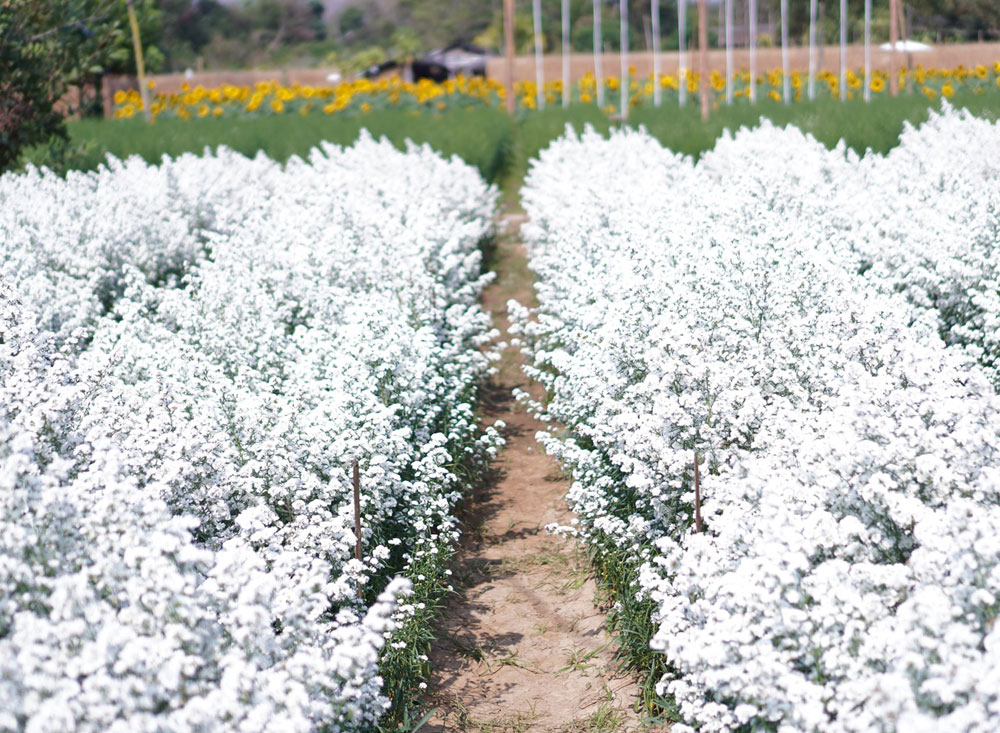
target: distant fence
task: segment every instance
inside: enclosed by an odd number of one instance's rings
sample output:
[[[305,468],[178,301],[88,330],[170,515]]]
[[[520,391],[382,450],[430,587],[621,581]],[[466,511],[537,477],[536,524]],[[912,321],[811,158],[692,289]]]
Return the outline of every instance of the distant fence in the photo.
[[[182,73],[150,75],[157,92],[180,93],[184,84],[213,88],[226,84],[244,86],[274,80],[286,85],[296,84],[319,86],[329,84],[328,77],[339,72],[335,68],[293,68],[269,70],[200,72],[189,75]],[[947,68],[992,64],[1000,59],[1000,43],[943,44],[919,53],[898,53],[896,61],[901,65]],[[109,76],[103,80],[103,104],[105,116],[112,116],[115,91],[138,88],[136,76]],[[757,67],[761,73],[781,67],[781,47],[757,48]],[[593,55],[588,53],[570,54],[570,77],[574,82],[593,70]],[[647,77],[652,73],[652,53],[629,51],[629,61],[638,76]],[[819,68],[839,69],[839,45],[817,47]],[[517,56],[514,61],[514,75],[517,80],[534,79],[534,56]],[[543,72],[546,80],[561,78],[562,57],[558,53],[543,56]],[[793,47],[788,50],[792,70],[805,70],[808,66],[808,47]],[[505,59],[492,55],[487,61],[487,76],[500,81],[505,81]],[[871,57],[874,68],[887,70],[892,62],[892,54],[873,45]],[[678,52],[664,50],[661,54],[661,70],[667,74],[675,73],[678,65]],[[849,67],[857,69],[863,65],[863,45],[856,44],[847,46],[847,60]],[[709,68],[722,70],[725,66],[725,49],[709,49]],[[749,67],[749,51],[744,47],[733,51],[735,69]],[[612,75],[618,67],[618,53],[603,53],[604,70]],[[688,52],[688,69],[697,69],[697,52],[693,49]]]
[[[897,53],[897,63],[906,67],[908,56],[913,66],[952,68],[959,66],[991,65],[1000,59],[1000,43],[972,43],[934,46],[930,51],[908,54],[901,52]],[[757,48],[757,66],[759,73],[781,68],[781,48],[777,47]],[[594,58],[592,53],[575,53],[570,55],[570,78],[575,81],[594,69]],[[839,45],[817,46],[819,69],[839,70]],[[628,60],[638,76],[647,77],[653,72],[652,53],[629,51]],[[514,63],[514,79],[534,79],[534,56],[517,56]],[[543,71],[546,81],[562,78],[561,54],[544,55]],[[790,69],[804,71],[808,66],[808,47],[789,47]],[[678,65],[678,51],[663,50],[661,54],[661,73],[675,75]],[[878,50],[878,45],[873,43],[871,54],[873,68],[888,70],[892,62],[891,52]],[[864,47],[861,43],[847,46],[847,61],[850,68],[858,69],[863,66]],[[490,57],[487,66],[487,76],[503,81],[505,77],[505,60],[501,57]],[[619,64],[617,52],[602,53],[604,74],[617,76]],[[708,53],[710,69],[725,69],[725,50],[712,48]],[[749,52],[747,48],[733,49],[735,70],[749,68]],[[689,49],[687,68],[697,71],[697,49]]]

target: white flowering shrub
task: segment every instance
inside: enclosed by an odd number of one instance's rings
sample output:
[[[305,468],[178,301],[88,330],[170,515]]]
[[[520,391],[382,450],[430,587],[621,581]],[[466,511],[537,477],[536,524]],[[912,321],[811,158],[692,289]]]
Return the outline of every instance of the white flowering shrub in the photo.
[[[918,128],[907,124],[896,147],[884,157],[869,155],[860,168],[865,206],[855,207],[867,220],[857,239],[858,250],[877,276],[885,278],[919,307],[931,308],[941,315],[941,334],[948,343],[966,345],[994,374],[994,383],[1000,385],[996,372],[1000,364],[1000,254],[1000,124],[975,117],[966,110],[955,111],[946,105],[941,113],[931,112],[930,119]]]
[[[421,649],[406,645],[445,586],[445,565],[458,530],[451,511],[467,479],[500,443],[495,430],[480,431],[475,414],[477,386],[491,367],[481,348],[492,336],[488,317],[476,303],[484,284],[479,243],[491,234],[496,195],[470,167],[417,146],[403,152],[364,136],[350,149],[327,146],[285,166],[228,152],[146,165],[136,158],[64,180],[44,171],[0,178],[0,263],[0,575],[0,731],[373,730],[400,689],[384,689],[383,680],[425,663]],[[360,464],[363,556],[356,561],[350,468]]]
[[[619,613],[651,612],[653,648],[663,653],[668,669],[657,690],[673,696],[686,723],[703,730],[904,731],[991,731],[1000,717],[1000,408],[989,375],[970,354],[941,340],[941,314],[903,298],[886,268],[874,273],[859,240],[871,222],[842,210],[869,186],[875,163],[822,147],[796,130],[763,126],[725,138],[696,164],[662,149],[641,130],[565,136],[542,153],[529,172],[522,200],[532,223],[524,226],[533,268],[539,275],[537,310],[509,304],[533,376],[547,387],[545,402],[526,400],[541,419],[560,425],[538,437],[573,475],[568,501],[578,516],[578,531],[596,554],[617,557],[634,568],[632,586],[620,589]],[[694,453],[701,456],[702,533],[694,531]]]

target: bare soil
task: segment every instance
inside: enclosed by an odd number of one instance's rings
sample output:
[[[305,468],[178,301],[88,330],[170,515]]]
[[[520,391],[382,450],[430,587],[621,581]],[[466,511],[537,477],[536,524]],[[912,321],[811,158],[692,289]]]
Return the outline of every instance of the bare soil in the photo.
[[[437,710],[423,731],[476,731],[481,733],[619,731],[639,730],[642,716],[635,712],[638,689],[634,679],[619,670],[615,657],[616,646],[598,604],[598,592],[586,558],[575,541],[547,533],[544,528],[549,523],[569,524],[571,517],[563,498],[569,486],[555,461],[544,453],[533,437],[543,426],[512,401],[511,390],[517,386],[539,396],[541,388],[524,377],[517,349],[508,349],[486,394],[485,421],[505,420],[506,446],[495,461],[493,479],[478,490],[466,511],[464,540],[454,569],[456,594],[444,611],[431,661],[434,672],[425,702]],[[510,232],[499,242],[495,266],[498,278],[484,293],[483,302],[507,340],[506,302],[510,299],[533,304],[533,281],[517,231],[524,216],[507,215]]]

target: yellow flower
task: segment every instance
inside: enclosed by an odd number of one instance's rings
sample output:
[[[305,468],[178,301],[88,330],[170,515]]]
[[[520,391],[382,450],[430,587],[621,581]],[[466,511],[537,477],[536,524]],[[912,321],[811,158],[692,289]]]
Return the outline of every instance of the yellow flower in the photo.
[[[362,113],[366,113],[370,112],[372,108],[371,106],[372,105],[367,102],[363,102],[360,106]],[[438,104],[442,104],[444,103],[440,103]]]
[[[881,77],[874,77],[871,81],[870,86],[871,90],[876,93],[881,93],[884,89],[885,83]]]
[[[782,96],[775,90],[773,89],[768,93],[768,97],[772,100],[776,102],[780,102],[782,100]]]
[[[579,98],[580,102],[585,104],[591,102],[592,98],[590,94],[582,91]]]
[[[117,90],[114,95],[114,104],[119,105],[123,104],[127,101],[128,97],[125,91],[121,90]]]
[[[941,93],[944,97],[949,98],[953,97],[955,93],[954,89],[950,83],[945,83],[941,89]]]
[[[216,106],[212,111],[213,116],[217,117],[221,116],[224,112],[224,108],[220,106]]]
[[[937,94],[934,89],[925,85],[921,88],[921,92],[929,99],[932,100],[936,98]]]
[[[279,100],[276,99],[271,101],[270,106],[274,113],[279,114],[284,111],[284,104]]]
[[[206,117],[210,113],[210,109],[207,105],[203,104],[199,106],[197,113],[199,117]]]

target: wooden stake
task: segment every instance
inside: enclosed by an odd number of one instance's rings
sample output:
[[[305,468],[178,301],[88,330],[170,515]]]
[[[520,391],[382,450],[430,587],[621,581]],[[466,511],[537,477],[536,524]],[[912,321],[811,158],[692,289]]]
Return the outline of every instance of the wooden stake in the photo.
[[[361,519],[360,496],[360,478],[358,460],[353,461],[353,492],[355,533],[356,537],[355,556],[358,561],[362,562],[362,538]],[[362,587],[359,581],[357,588],[358,599],[361,600],[363,597]]]
[[[703,530],[701,514],[700,480],[699,477],[699,455],[697,450],[694,455],[694,480],[695,502],[695,516],[696,532],[701,533]]]

